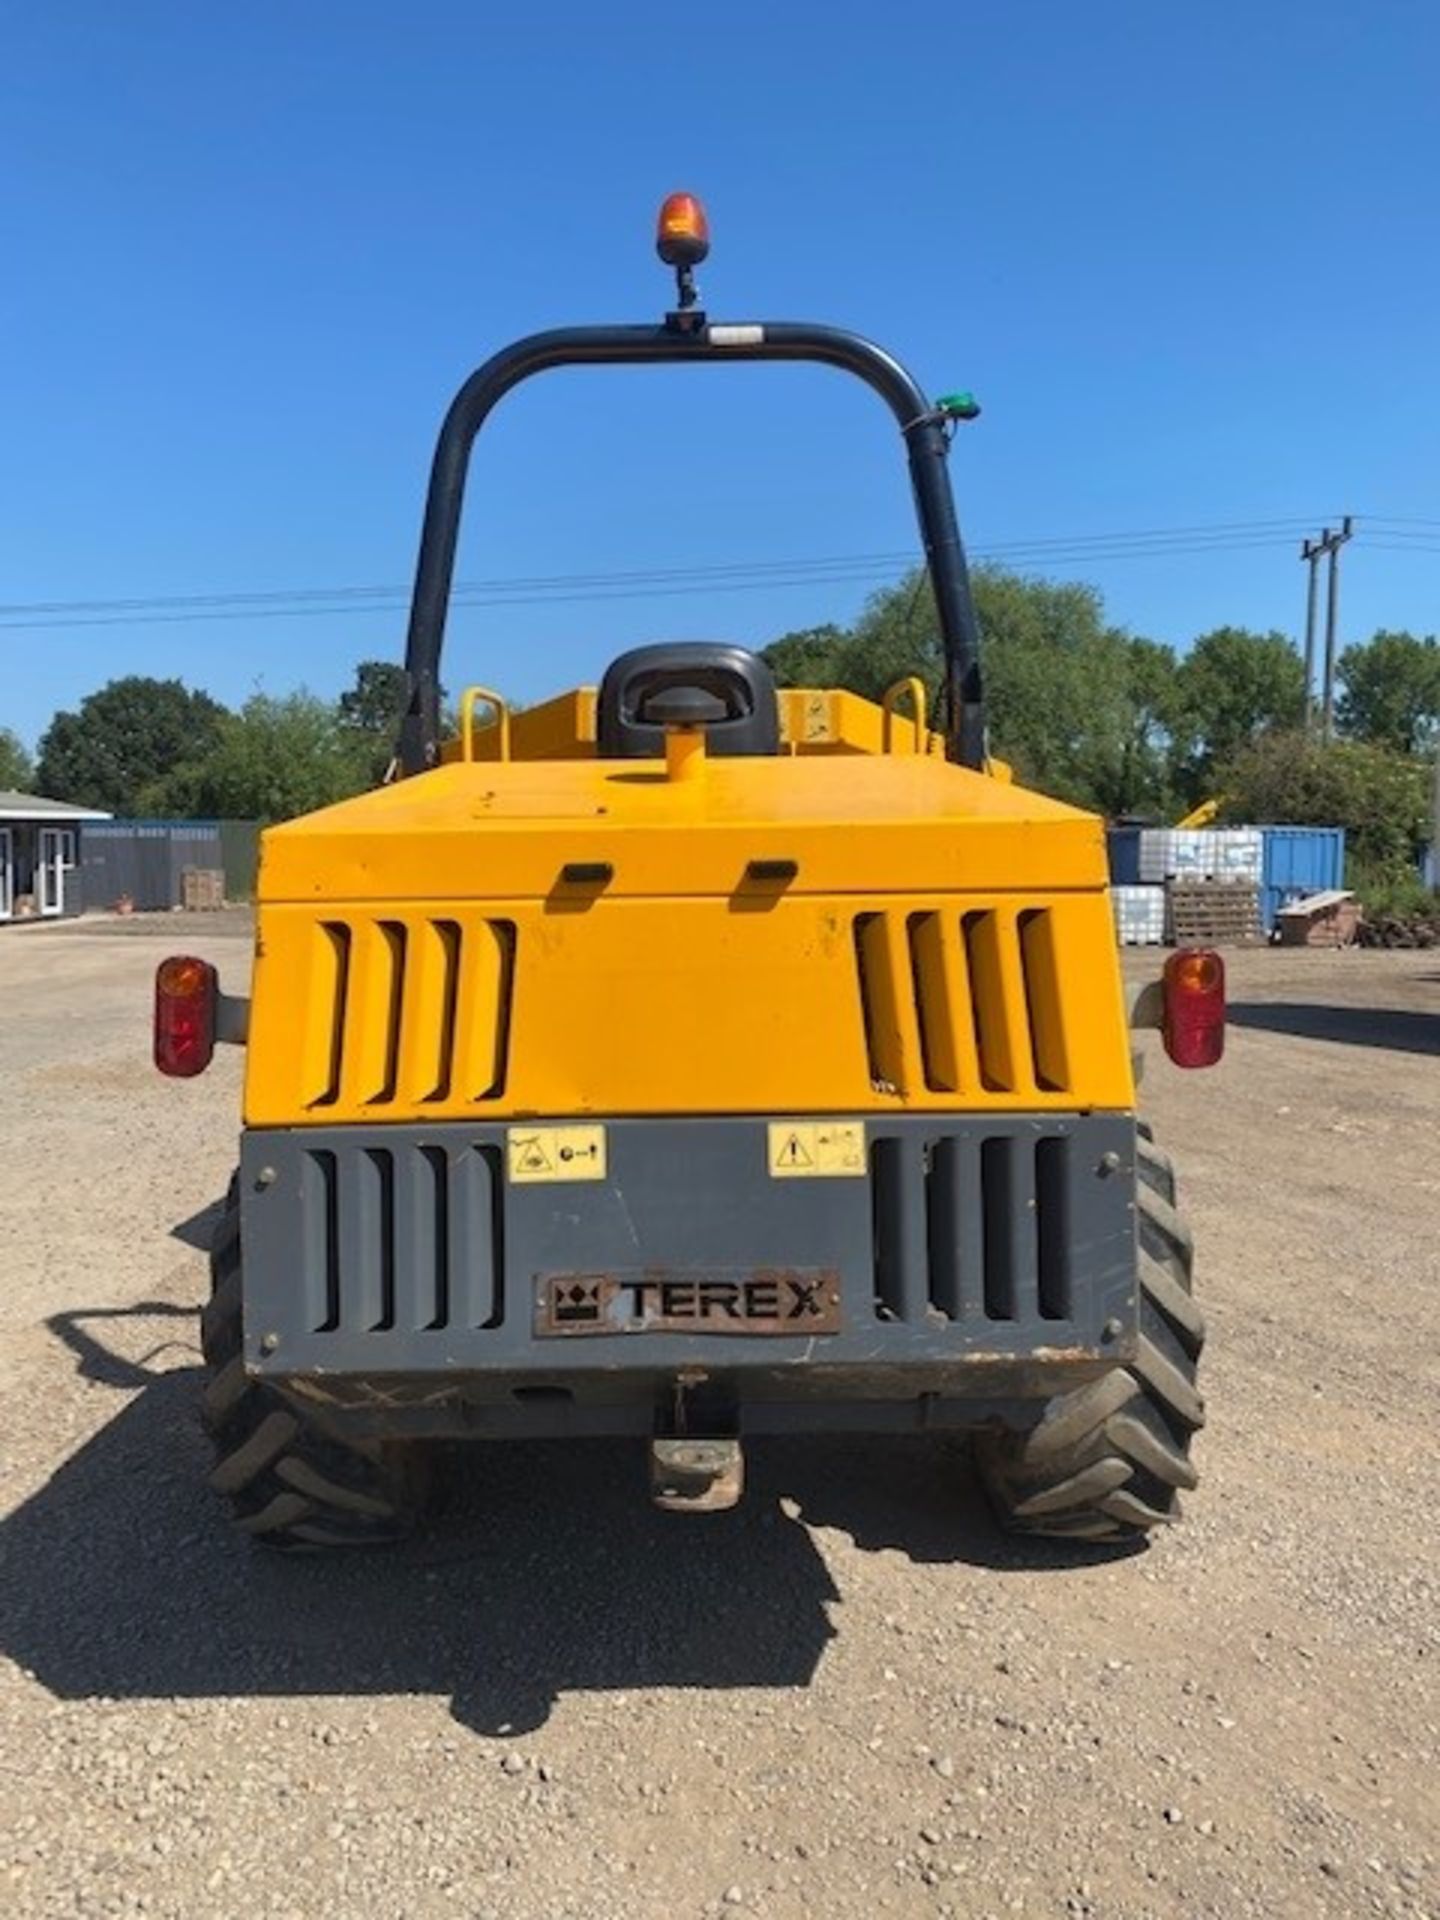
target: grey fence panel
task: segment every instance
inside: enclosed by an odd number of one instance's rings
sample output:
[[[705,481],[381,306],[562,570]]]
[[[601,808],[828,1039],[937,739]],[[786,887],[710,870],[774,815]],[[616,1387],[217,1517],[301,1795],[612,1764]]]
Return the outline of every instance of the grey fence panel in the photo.
[[[221,826],[217,822],[118,820],[88,824],[81,837],[84,903],[92,909],[109,909],[127,895],[137,911],[165,911],[181,905],[183,870],[187,867],[222,868],[223,862]]]
[[[223,820],[218,823],[227,900],[248,901],[254,898],[257,875],[259,828],[257,822],[242,820]]]

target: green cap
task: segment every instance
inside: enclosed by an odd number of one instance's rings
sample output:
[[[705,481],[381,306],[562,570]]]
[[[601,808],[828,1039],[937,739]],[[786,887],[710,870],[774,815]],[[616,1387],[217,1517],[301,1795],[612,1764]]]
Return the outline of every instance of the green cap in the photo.
[[[937,410],[948,417],[964,420],[973,419],[979,416],[981,409],[972,392],[963,390],[940,396],[936,403]]]

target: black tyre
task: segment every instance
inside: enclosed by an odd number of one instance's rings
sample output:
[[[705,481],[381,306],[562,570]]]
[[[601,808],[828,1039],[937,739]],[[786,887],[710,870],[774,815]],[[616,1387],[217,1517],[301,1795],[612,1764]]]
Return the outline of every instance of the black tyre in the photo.
[[[239,1528],[267,1547],[292,1550],[377,1545],[401,1537],[412,1529],[425,1507],[421,1453],[414,1443],[355,1443],[332,1434],[294,1402],[245,1373],[242,1354],[242,1258],[238,1188],[233,1182],[211,1246],[212,1293],[201,1317],[201,1345],[209,1375],[202,1397],[202,1419],[216,1450],[210,1485],[228,1499]]]
[[[1037,1427],[1023,1433],[986,1434],[977,1438],[976,1457],[983,1483],[1001,1519],[1010,1529],[1028,1534],[1101,1542],[1132,1542],[1179,1517],[1179,1494],[1197,1485],[1189,1455],[1191,1440],[1204,1422],[1204,1406],[1196,1385],[1197,1364],[1204,1340],[1204,1323],[1192,1297],[1193,1241],[1176,1208],[1174,1167],[1142,1123],[1137,1142],[1137,1200],[1139,1216],[1140,1341],[1135,1361],[1050,1403]]]

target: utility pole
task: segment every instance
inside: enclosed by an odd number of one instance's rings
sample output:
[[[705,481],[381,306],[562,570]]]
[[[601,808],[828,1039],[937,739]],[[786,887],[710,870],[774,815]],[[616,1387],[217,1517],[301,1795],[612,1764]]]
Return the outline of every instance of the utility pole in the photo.
[[[1321,737],[1328,741],[1333,729],[1335,648],[1338,613],[1338,551],[1352,536],[1353,518],[1346,515],[1338,532],[1326,526],[1317,538],[1303,540],[1299,556],[1308,567],[1304,653],[1304,678],[1305,686],[1304,727],[1307,734],[1313,731],[1315,719],[1315,653],[1318,574],[1320,560],[1328,556],[1325,649],[1321,711]]]
[[[1333,733],[1334,709],[1334,684],[1340,548],[1352,537],[1352,516],[1343,517],[1340,533],[1336,534],[1326,533],[1324,544],[1328,559],[1324,677],[1321,730],[1321,739],[1328,743]]]
[[[1308,566],[1304,653],[1304,729],[1307,735],[1312,730],[1314,717],[1314,665],[1318,575],[1319,562],[1324,550],[1323,542],[1329,538],[1329,530],[1325,529],[1319,541],[1307,539],[1302,543],[1300,557]]]

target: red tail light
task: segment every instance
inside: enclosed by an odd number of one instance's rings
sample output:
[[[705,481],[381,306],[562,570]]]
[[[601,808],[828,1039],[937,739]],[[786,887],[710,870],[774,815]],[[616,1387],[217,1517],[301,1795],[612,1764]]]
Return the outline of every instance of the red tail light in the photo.
[[[1208,949],[1180,949],[1169,957],[1164,967],[1164,1046],[1173,1063],[1183,1068],[1200,1068],[1215,1065],[1223,1055],[1225,1024],[1225,971],[1220,955]]]
[[[174,1077],[193,1077],[209,1065],[214,1049],[218,980],[216,970],[209,962],[190,956],[173,956],[161,962],[156,972],[154,1014],[154,1064],[161,1073]]]

